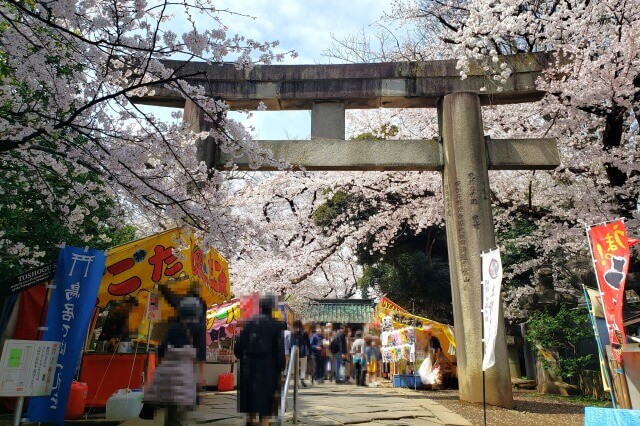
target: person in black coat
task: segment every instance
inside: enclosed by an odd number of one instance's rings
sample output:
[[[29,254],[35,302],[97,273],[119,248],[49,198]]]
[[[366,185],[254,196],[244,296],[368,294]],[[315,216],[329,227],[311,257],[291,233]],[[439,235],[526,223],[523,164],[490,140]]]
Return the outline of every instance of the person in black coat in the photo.
[[[333,370],[334,378],[336,383],[342,383],[347,379],[340,376],[340,367],[345,365],[346,359],[346,354],[348,353],[347,346],[345,330],[344,324],[341,324],[339,329],[337,333],[333,338],[331,342],[330,349],[332,353],[333,359]]]
[[[265,297],[260,300],[260,314],[250,319],[243,325],[242,330],[235,345],[234,352],[236,356],[240,361],[239,368],[238,391],[238,411],[249,414],[248,425],[255,424],[256,416],[260,416],[260,424],[264,426],[269,425],[269,418],[277,413],[280,392],[281,374],[285,364],[283,333],[285,327],[283,323],[273,318],[272,313],[275,308],[275,299],[271,297]]]

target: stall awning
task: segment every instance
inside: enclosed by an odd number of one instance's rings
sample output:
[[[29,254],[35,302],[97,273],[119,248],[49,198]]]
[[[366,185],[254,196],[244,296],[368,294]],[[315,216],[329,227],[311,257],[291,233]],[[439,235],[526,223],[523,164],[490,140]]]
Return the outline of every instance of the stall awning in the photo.
[[[218,330],[223,327],[227,327],[231,325],[236,325],[241,316],[240,303],[239,301],[235,299],[227,303],[210,308],[207,312],[207,331]]]
[[[302,316],[306,322],[341,323],[371,323],[374,319],[374,303],[373,299],[319,299],[311,302],[305,307]]]
[[[429,331],[433,335],[439,339],[443,350],[448,353],[449,345],[456,349],[456,344],[453,327],[447,324],[443,324],[432,320],[408,313],[405,309],[394,303],[386,297],[382,297],[376,307],[376,317],[380,322],[386,316],[390,316],[395,328],[401,328],[409,326],[415,327],[422,330]]]

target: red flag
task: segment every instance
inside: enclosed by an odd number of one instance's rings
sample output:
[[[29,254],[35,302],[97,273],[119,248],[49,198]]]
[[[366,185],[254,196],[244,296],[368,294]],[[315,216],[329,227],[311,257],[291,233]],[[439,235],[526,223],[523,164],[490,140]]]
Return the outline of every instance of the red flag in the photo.
[[[244,321],[258,314],[259,314],[259,303],[260,297],[259,293],[253,293],[241,296],[240,301],[241,321]]]
[[[628,268],[630,243],[623,220],[618,220],[589,228],[588,233],[594,262],[594,266],[599,287],[613,355],[618,363],[622,363],[621,354],[626,338],[623,323],[622,311],[624,299],[624,291]]]

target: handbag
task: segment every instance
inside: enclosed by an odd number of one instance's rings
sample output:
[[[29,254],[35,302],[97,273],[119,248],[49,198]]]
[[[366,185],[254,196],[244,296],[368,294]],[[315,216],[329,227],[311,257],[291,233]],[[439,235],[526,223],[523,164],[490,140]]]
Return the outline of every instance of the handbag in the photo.
[[[345,381],[346,379],[346,368],[345,364],[341,364],[339,368],[339,378],[341,381]]]

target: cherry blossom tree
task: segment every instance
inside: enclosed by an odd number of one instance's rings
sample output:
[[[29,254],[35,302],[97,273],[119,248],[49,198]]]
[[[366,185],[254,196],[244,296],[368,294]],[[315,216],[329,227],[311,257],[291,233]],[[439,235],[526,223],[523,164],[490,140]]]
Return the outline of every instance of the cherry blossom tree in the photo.
[[[196,159],[196,139],[212,136],[226,152],[243,150],[258,162],[269,161],[269,155],[258,148],[242,125],[224,117],[225,102],[205,97],[202,88],[191,86],[176,77],[178,71],[165,68],[159,61],[167,58],[205,61],[211,64],[233,61],[240,67],[250,67],[256,62],[266,63],[283,58],[286,53],[274,53],[278,42],[260,42],[229,34],[222,21],[226,10],[217,11],[212,1],[198,0],[181,2],[132,0],[114,2],[98,0],[21,1],[0,0],[0,166],[3,182],[8,184],[0,189],[4,199],[16,198],[26,191],[38,195],[39,205],[64,219],[62,225],[87,243],[104,244],[109,242],[100,236],[108,226],[116,226],[122,211],[139,226],[151,230],[187,223],[205,235],[207,242],[235,241],[232,231],[238,228],[226,224],[238,222],[227,205],[222,174],[208,169]],[[169,122],[133,103],[134,97],[153,94],[157,88],[170,89],[198,105],[215,124],[210,132],[195,134],[176,112]],[[43,242],[39,247],[27,247],[22,238],[24,230],[0,234],[0,252],[3,258],[14,256],[24,265],[33,264],[42,255],[43,245],[50,249],[56,241]],[[1,203],[3,215],[29,214],[28,208],[15,203]],[[101,222],[102,228],[88,233],[82,225],[88,220]],[[112,209],[110,222],[96,214],[99,208]],[[61,183],[64,191],[52,190],[51,179]]]
[[[274,160],[257,146],[243,126],[225,117],[225,102],[205,97],[203,89],[186,84],[158,62],[162,59],[204,60],[211,64],[234,60],[240,68],[283,58],[276,44],[227,35],[223,11],[217,11],[208,1],[174,2],[34,1],[0,0],[0,165],[4,180],[20,184],[0,188],[4,195],[14,197],[22,191],[40,193],[43,206],[62,214],[71,233],[93,218],[97,207],[111,205],[148,230],[188,223],[229,257],[237,291],[259,288],[297,297],[354,296],[360,271],[355,254],[362,246],[381,256],[407,228],[416,233],[443,222],[441,178],[437,173],[281,173],[259,174],[211,171],[197,161],[195,141],[211,135],[226,152],[246,151],[257,162]],[[515,320],[525,316],[522,301],[535,291],[529,282],[540,265],[552,267],[558,291],[571,293],[576,271],[589,269],[583,226],[621,216],[628,218],[631,230],[638,227],[638,101],[640,97],[638,0],[576,1],[396,0],[380,24],[377,44],[359,34],[336,43],[327,53],[340,61],[359,62],[458,58],[462,78],[471,62],[480,63],[493,86],[501,87],[512,72],[499,55],[544,51],[554,52],[554,61],[537,84],[548,93],[538,104],[483,107],[486,132],[493,137],[557,137],[562,153],[562,165],[553,172],[490,172],[496,226],[502,248],[513,255],[507,278],[516,283],[506,294],[508,316]],[[349,135],[353,136],[394,124],[399,130],[395,138],[429,138],[438,134],[434,110],[382,110],[348,114]],[[204,109],[215,125],[209,133],[194,134],[178,112],[168,122],[130,101],[160,88],[170,88]],[[320,207],[341,191],[354,201],[322,227],[313,218]],[[0,235],[0,251],[3,257],[12,250],[31,263],[42,248],[20,247],[19,235]],[[65,193],[51,192],[45,175],[67,182]],[[88,243],[99,240],[99,234],[82,235]],[[99,182],[83,180],[87,174],[99,177]],[[3,202],[0,211],[17,208]]]
[[[557,293],[569,298],[578,296],[575,285],[590,268],[584,229],[586,225],[624,216],[632,232],[638,225],[637,201],[638,161],[637,139],[638,127],[639,71],[637,1],[567,2],[428,0],[395,1],[381,24],[377,44],[362,34],[339,40],[326,53],[331,57],[348,62],[458,58],[462,79],[471,61],[483,67],[491,84],[499,88],[512,73],[499,55],[545,51],[554,52],[554,60],[537,84],[548,93],[542,101],[532,104],[484,107],[483,111],[486,133],[493,137],[556,137],[560,145],[562,165],[552,172],[515,171],[490,173],[495,220],[500,244],[507,255],[507,316],[514,321],[526,317],[526,302],[535,292],[534,283],[539,268],[551,268]],[[442,224],[441,195],[441,178],[435,173],[355,173],[335,175],[330,183],[329,175],[308,174],[305,187],[314,187],[325,193],[324,203],[336,192],[343,191],[356,200],[340,217],[332,218],[335,224],[317,235],[317,241],[324,240],[323,249],[340,244],[353,249],[365,244],[382,255],[406,226],[418,233],[427,224]],[[437,134],[434,111],[426,110],[381,110],[348,113],[349,132],[353,136],[395,124],[400,130],[396,137],[427,138]],[[327,251],[307,245],[309,252],[298,257],[319,259],[290,268],[290,283],[316,270],[331,257],[313,256]],[[286,187],[288,182],[265,181],[261,184]],[[361,221],[362,212],[374,209],[376,213]],[[398,193],[385,203],[381,194]],[[401,32],[390,29],[399,23]]]
[[[499,226],[513,220],[514,215],[523,215],[536,220],[537,230],[514,240],[515,244],[535,246],[538,255],[525,264],[513,265],[513,273],[543,265],[552,265],[560,293],[568,290],[577,277],[572,273],[581,262],[583,271],[591,270],[584,233],[584,226],[622,216],[626,218],[631,232],[638,228],[638,112],[640,96],[640,51],[638,42],[639,18],[636,12],[640,3],[636,1],[542,1],[495,2],[483,1],[397,1],[388,18],[398,17],[419,26],[440,27],[440,41],[452,47],[464,78],[469,61],[480,62],[498,88],[512,72],[499,55],[545,51],[554,52],[554,60],[537,84],[548,93],[541,102],[516,108],[496,108],[485,112],[485,120],[492,136],[552,136],[558,139],[562,153],[562,165],[552,173],[502,173],[507,179],[492,178],[496,206],[503,212],[496,216]],[[532,293],[532,286],[518,288],[517,293]],[[512,307],[518,307],[517,297],[513,297]]]

